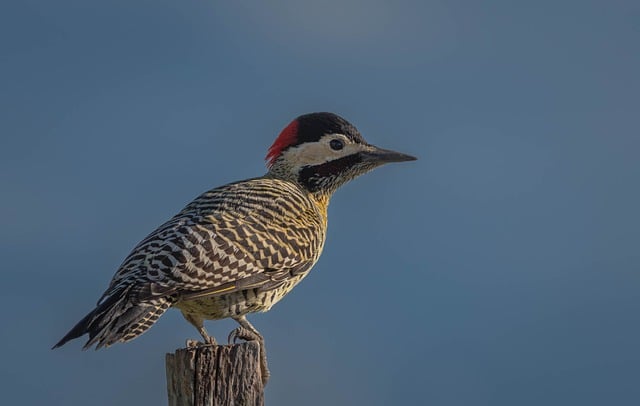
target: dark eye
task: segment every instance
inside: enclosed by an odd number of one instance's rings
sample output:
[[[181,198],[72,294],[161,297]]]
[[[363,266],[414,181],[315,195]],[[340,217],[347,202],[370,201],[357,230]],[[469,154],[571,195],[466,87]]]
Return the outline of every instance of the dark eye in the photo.
[[[344,144],[342,140],[336,139],[334,139],[330,141],[330,147],[334,150],[341,150],[344,146]]]

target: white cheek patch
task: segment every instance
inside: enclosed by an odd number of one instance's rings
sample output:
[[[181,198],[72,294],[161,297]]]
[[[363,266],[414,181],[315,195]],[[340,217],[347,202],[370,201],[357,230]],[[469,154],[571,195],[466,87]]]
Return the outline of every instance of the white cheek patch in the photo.
[[[302,144],[298,146],[290,148],[283,154],[286,160],[294,166],[312,165],[324,162],[329,151],[327,149],[327,145],[320,143],[309,143],[307,144]]]
[[[337,151],[332,149],[329,144],[330,140],[336,138],[332,138],[318,142],[302,144],[288,149],[283,153],[284,160],[296,169],[305,166],[312,166],[317,165],[356,153],[364,149],[362,145],[345,142],[343,149]]]

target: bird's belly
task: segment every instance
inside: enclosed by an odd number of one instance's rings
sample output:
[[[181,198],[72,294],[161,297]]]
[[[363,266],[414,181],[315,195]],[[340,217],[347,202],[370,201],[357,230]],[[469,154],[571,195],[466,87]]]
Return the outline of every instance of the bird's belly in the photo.
[[[234,292],[227,294],[200,298],[178,302],[174,306],[184,312],[196,315],[205,319],[212,320],[243,315],[248,313],[268,311],[272,306],[283,298],[306,274],[306,272],[286,281],[280,286],[276,288],[268,290],[252,289]]]

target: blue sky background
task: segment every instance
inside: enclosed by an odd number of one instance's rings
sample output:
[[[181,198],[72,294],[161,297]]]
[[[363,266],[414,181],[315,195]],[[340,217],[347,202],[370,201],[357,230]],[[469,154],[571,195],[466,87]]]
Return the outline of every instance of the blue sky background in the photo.
[[[80,352],[80,340],[53,352],[48,349],[94,305],[120,263],[136,243],[201,192],[224,183],[265,173],[263,158],[277,133],[296,115],[314,111],[333,111],[351,120],[371,143],[419,156],[419,161],[380,168],[341,189],[331,203],[326,251],[309,277],[269,313],[250,317],[267,339],[272,378],[266,393],[269,405],[570,405],[640,405],[640,215],[640,4],[636,1],[272,1],[267,2],[24,0],[3,2],[0,8],[0,252],[3,275],[0,385],[6,404],[166,405],[164,355],[198,334],[176,311],[169,311],[149,332],[133,342],[100,351]],[[222,340],[235,323],[209,322],[208,329]]]

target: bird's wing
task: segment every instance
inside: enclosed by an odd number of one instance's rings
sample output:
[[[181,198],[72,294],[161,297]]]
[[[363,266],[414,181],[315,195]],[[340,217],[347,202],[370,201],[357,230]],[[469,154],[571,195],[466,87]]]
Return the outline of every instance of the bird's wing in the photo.
[[[134,285],[133,289],[140,300],[149,300],[155,297],[175,295],[190,298],[220,294],[252,288],[270,288],[278,286],[290,275],[307,269],[315,262],[314,253],[322,243],[315,227],[319,226],[320,220],[312,208],[303,209],[298,213],[292,213],[289,206],[283,206],[281,197],[266,199],[258,204],[240,196],[229,196],[229,189],[215,189],[204,195],[208,206],[197,205],[198,199],[189,205],[180,213],[145,238],[124,261],[99,303],[109,297],[109,293],[125,285]],[[313,221],[306,221],[305,216],[313,217]],[[215,205],[216,197],[221,202]]]

